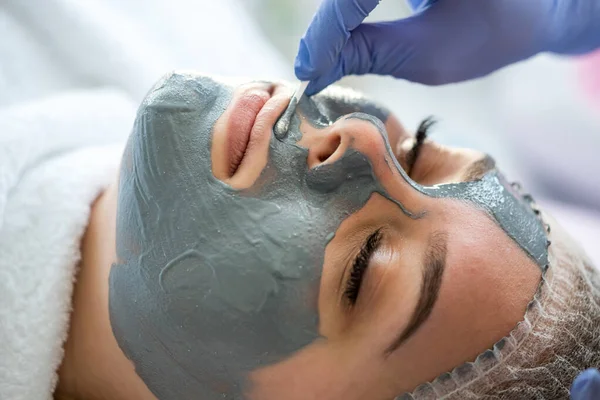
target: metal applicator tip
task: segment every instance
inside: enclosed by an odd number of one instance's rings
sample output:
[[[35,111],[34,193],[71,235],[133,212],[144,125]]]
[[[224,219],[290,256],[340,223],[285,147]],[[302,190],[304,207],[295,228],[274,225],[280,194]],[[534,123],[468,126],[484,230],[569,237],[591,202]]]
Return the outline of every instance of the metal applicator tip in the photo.
[[[284,138],[287,134],[291,120],[296,108],[304,93],[309,83],[308,81],[301,81],[298,87],[295,91],[292,97],[288,106],[284,112],[279,118],[275,125],[274,130],[275,137],[280,140]]]

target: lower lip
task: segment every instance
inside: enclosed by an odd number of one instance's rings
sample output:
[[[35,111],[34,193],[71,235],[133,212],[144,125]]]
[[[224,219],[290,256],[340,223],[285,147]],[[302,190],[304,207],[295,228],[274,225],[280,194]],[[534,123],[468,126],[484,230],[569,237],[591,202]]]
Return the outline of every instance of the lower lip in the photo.
[[[234,174],[242,162],[245,155],[248,144],[251,140],[252,130],[257,116],[265,104],[271,96],[270,92],[266,89],[258,88],[252,88],[238,96],[234,101],[233,106],[234,110],[230,117],[230,121],[227,128],[227,153],[230,177]]]

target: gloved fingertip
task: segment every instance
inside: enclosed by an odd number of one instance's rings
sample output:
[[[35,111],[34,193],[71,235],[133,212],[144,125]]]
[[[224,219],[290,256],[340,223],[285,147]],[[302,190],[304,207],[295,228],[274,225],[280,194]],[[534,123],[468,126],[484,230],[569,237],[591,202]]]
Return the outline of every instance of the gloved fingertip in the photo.
[[[299,45],[299,49],[294,62],[294,71],[297,78],[304,81],[312,79],[311,73],[314,73],[314,68],[312,68],[310,60],[310,54],[303,40],[301,40]]]
[[[301,65],[297,65],[295,62],[294,69],[294,73],[296,77],[299,81],[309,81],[313,80],[314,76],[314,73],[312,73],[305,68]]]
[[[340,79],[330,76],[323,76],[319,78],[310,82],[305,93],[311,96],[320,92],[330,85],[334,83]]]
[[[331,77],[332,76],[326,75],[311,81],[310,82],[305,92],[310,96],[311,96],[320,92],[336,80]]]
[[[305,91],[305,93],[307,96],[311,96],[320,92],[323,88],[324,87],[319,87],[315,81],[311,81],[307,87]]]
[[[578,400],[583,400],[592,399],[591,395],[597,395],[600,391],[600,372],[594,369],[588,369],[580,374],[575,380],[571,388],[571,394],[573,399]]]
[[[316,65],[314,61],[314,57],[311,56],[311,52],[303,38],[300,42],[298,52],[294,62],[294,71],[297,78],[302,81],[311,81],[319,77],[319,71],[322,69],[323,65]]]

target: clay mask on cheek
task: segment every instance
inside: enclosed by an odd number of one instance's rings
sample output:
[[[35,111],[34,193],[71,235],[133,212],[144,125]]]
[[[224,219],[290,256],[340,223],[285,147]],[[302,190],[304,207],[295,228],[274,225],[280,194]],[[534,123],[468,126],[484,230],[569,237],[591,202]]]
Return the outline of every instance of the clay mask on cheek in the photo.
[[[372,193],[382,191],[365,156],[351,149],[340,161],[326,167],[309,170],[306,162],[307,150],[295,145],[300,136],[298,117],[294,119],[285,141],[271,139],[268,163],[256,183],[248,190],[236,191],[214,178],[211,168],[211,133],[216,120],[221,116],[232,98],[232,87],[206,77],[173,74],[160,81],[142,103],[124,155],[120,179],[117,224],[117,263],[112,267],[110,277],[110,316],[114,334],[125,354],[134,362],[137,373],[160,400],[195,398],[214,399],[243,398],[249,372],[286,358],[318,337],[318,295],[325,248],[342,221],[364,205]],[[320,103],[307,102],[302,108],[315,124],[327,124],[343,113],[359,110],[364,104],[359,100],[346,99],[345,106],[324,100]],[[372,107],[381,119],[387,117]]]

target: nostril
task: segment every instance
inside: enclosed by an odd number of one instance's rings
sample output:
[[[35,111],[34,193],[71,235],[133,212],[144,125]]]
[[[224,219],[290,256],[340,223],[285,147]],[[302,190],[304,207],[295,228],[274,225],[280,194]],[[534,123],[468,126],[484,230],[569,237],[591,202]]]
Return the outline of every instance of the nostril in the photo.
[[[323,163],[330,157],[334,154],[339,147],[341,143],[341,137],[338,135],[331,135],[321,147],[318,148],[316,156],[319,163]]]

